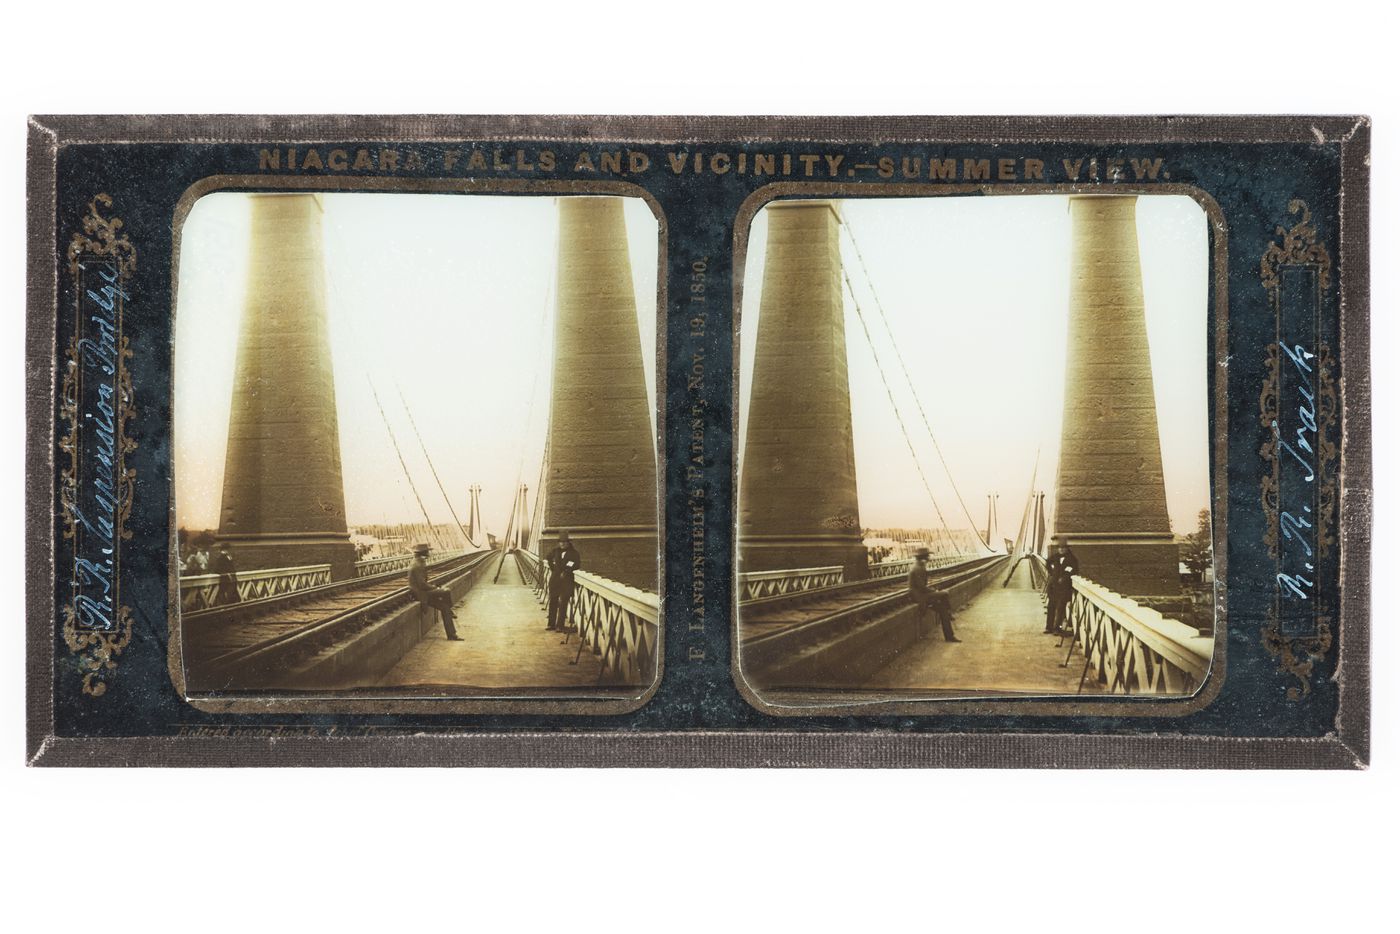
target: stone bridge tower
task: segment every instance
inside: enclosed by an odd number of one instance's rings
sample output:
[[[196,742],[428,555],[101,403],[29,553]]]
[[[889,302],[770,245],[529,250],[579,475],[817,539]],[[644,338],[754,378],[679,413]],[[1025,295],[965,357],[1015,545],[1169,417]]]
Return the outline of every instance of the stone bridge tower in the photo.
[[[1069,325],[1065,393],[1054,531],[1070,543],[1087,577],[1126,596],[1176,596],[1180,591],[1177,553],[1168,516],[1137,236],[1134,196],[1079,196],[1071,198],[1072,247]]]
[[[568,530],[579,550],[584,570],[654,593],[658,585],[657,475],[656,448],[647,393],[622,199],[615,197],[563,197],[558,200],[560,220],[556,322],[542,549],[546,552],[556,544],[560,530]]]
[[[744,454],[741,467],[739,533],[741,572],[842,565],[846,580],[864,579],[868,573],[858,510],[838,234],[840,221],[835,205],[825,200],[780,201],[767,206],[768,230]]]
[[[334,378],[329,341],[321,224],[321,197],[309,194],[252,195],[250,262],[238,342],[218,537],[230,543],[238,570],[330,564],[334,580],[352,577],[355,551],[349,539],[346,522]]]

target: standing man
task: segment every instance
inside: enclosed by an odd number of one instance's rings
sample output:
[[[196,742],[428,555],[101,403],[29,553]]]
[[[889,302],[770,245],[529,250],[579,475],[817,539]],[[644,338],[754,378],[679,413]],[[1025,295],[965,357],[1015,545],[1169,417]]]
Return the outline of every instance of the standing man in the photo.
[[[236,567],[231,554],[230,547],[226,541],[218,545],[217,551],[209,564],[210,571],[218,575],[215,605],[229,605],[241,602],[241,598],[238,592],[236,572]]]
[[[453,601],[450,593],[445,589],[431,586],[428,580],[426,559],[430,549],[428,544],[422,543],[414,546],[414,560],[409,570],[408,579],[409,588],[419,603],[438,610],[445,630],[447,639],[451,641],[462,641],[455,628],[452,609]]]
[[[908,577],[908,592],[911,600],[917,605],[916,616],[916,637],[923,638],[926,634],[924,628],[924,616],[926,611],[932,611],[940,621],[945,642],[956,643],[962,641],[954,635],[951,622],[951,605],[946,591],[929,588],[927,581],[927,569],[926,564],[930,553],[928,548],[920,547],[915,551],[914,562]]]
[[[582,565],[579,553],[572,543],[569,531],[564,530],[559,533],[558,541],[547,557],[549,572],[548,630],[564,631],[567,623],[567,611],[574,589],[574,571]]]
[[[1056,536],[1054,540],[1055,551],[1047,562],[1047,572],[1046,593],[1047,598],[1045,634],[1058,634],[1063,626],[1067,608],[1073,593],[1073,576],[1080,573],[1077,560],[1065,539],[1061,536]]]

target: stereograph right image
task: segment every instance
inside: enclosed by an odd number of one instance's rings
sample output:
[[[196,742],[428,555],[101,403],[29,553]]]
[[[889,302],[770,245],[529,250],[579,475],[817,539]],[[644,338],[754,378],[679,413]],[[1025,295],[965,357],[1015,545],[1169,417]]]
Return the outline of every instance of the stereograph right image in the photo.
[[[1211,251],[1206,211],[1189,195],[1037,195],[773,200],[755,215],[746,246],[739,341],[737,662],[739,678],[760,704],[795,710],[858,701],[1133,694],[1183,698],[1200,690],[1210,671],[1215,638],[1210,425]]]

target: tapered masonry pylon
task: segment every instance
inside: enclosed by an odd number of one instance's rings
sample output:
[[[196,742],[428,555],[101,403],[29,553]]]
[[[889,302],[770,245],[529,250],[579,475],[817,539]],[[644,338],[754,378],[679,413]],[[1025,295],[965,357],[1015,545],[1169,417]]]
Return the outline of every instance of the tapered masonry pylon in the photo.
[[[554,547],[560,531],[568,530],[580,553],[583,570],[652,592],[657,590],[658,560],[656,447],[650,417],[622,200],[615,197],[567,197],[559,199],[559,240],[557,304],[544,523],[540,544],[545,553]]]
[[[352,578],[355,551],[347,532],[334,380],[329,341],[319,196],[304,194],[252,196],[249,270],[237,351],[218,537],[229,541],[238,570],[331,564],[333,579]]]
[[[859,520],[838,240],[840,220],[832,203],[821,201],[789,201],[769,205],[766,252],[741,479],[740,510],[740,570],[744,572],[842,565],[847,580],[863,579],[868,573]]]
[[[1133,196],[1087,196],[1071,198],[1072,249],[1068,346],[1062,434],[1055,515],[1055,533],[1070,542],[1085,576],[1123,595],[1177,595],[1180,590],[1177,549],[1173,542],[1168,515],[1145,310]]]

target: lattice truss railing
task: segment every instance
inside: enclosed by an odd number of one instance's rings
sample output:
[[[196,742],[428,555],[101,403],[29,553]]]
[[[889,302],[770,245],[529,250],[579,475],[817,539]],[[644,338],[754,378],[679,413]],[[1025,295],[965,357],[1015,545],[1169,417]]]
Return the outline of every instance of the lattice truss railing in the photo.
[[[839,585],[844,582],[844,570],[842,566],[824,567],[748,572],[739,575],[743,601],[798,592]]]
[[[308,588],[331,583],[331,564],[316,565],[240,572],[236,573],[237,591],[242,602],[276,596]],[[181,610],[186,611],[201,610],[216,605],[220,576],[215,573],[180,577]]]
[[[1214,639],[1200,634],[1198,630],[1081,577],[1074,577],[1069,615],[1072,637],[1065,665],[1078,648],[1085,656],[1079,687],[1081,692],[1090,673],[1105,693],[1185,695],[1194,692],[1203,682],[1209,670]]]
[[[355,578],[361,578],[398,570],[407,570],[413,562],[415,555],[408,553],[378,558],[362,560],[355,563]],[[427,563],[429,567],[457,558],[469,552],[464,549],[457,549],[431,554]]]
[[[907,576],[914,563],[913,558],[884,561],[871,565],[869,570],[870,578],[875,579],[895,578]]]
[[[568,611],[568,625],[580,638],[574,661],[588,648],[601,662],[597,683],[633,686],[649,685],[655,676],[659,633],[659,599],[657,595],[579,570],[574,577],[574,590]]]

